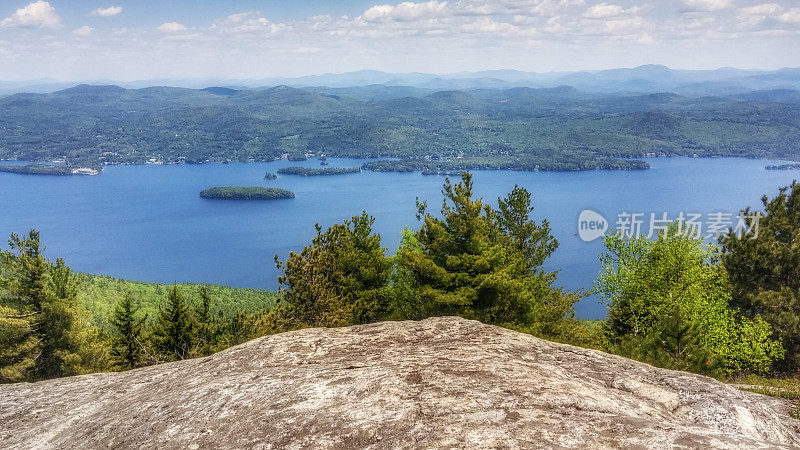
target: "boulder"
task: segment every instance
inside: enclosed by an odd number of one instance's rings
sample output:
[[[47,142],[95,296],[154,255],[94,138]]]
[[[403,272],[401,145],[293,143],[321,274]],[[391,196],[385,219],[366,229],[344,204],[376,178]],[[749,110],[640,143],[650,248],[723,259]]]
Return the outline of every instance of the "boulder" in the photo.
[[[176,362],[127,371],[0,386],[0,440],[3,448],[377,448],[791,448],[800,444],[797,421],[790,417],[791,402],[746,392],[699,375],[661,369],[610,354],[542,340],[532,336],[459,318],[449,317],[419,321],[389,322],[335,329],[308,329],[260,338],[205,358]]]

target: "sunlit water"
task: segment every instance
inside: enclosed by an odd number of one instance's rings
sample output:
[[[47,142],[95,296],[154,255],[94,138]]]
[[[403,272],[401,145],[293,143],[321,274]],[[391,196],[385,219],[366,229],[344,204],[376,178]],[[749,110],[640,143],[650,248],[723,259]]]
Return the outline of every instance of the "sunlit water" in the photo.
[[[408,173],[362,173],[324,177],[279,176],[278,180],[262,180],[265,172],[292,165],[320,167],[315,159],[302,163],[288,162],[155,166],[110,166],[100,176],[30,176],[0,173],[0,236],[39,228],[50,258],[63,257],[76,270],[130,279],[165,283],[200,282],[269,289],[277,288],[274,254],[284,257],[311,241],[316,221],[324,227],[365,210],[376,218],[375,229],[382,235],[384,245],[393,254],[403,227],[418,228],[415,216],[415,197],[426,199],[434,211],[440,206],[443,177]],[[518,184],[533,193],[536,220],[548,219],[561,246],[547,262],[547,268],[559,271],[558,284],[570,289],[590,289],[599,269],[600,241],[585,243],[578,236],[578,216],[583,209],[591,209],[605,216],[613,227],[620,212],[645,212],[643,231],[647,231],[650,213],[676,215],[680,212],[708,214],[721,211],[734,214],[747,205],[759,207],[762,194],[773,195],[800,174],[790,171],[767,171],[763,168],[774,160],[661,158],[650,160],[653,168],[648,171],[535,172],[479,171],[473,174],[478,195],[494,202]],[[233,201],[200,199],[198,192],[206,187],[229,185],[275,186],[295,191],[296,199],[267,201]],[[580,318],[601,318],[606,310],[596,297],[587,297],[576,306]],[[361,165],[362,160],[330,159],[331,167]]]

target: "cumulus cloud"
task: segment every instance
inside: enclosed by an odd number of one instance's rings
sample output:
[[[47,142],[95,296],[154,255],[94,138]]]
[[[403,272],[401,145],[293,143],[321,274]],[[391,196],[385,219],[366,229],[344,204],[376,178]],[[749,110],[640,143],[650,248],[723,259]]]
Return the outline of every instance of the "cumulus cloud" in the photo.
[[[158,27],[158,30],[165,33],[179,33],[187,30],[187,27],[177,22],[169,22],[165,23]]]
[[[769,3],[765,4],[762,4],[749,7],[740,8],[739,13],[740,15],[749,16],[766,16],[775,15],[781,12],[783,9],[781,6],[775,3]]]
[[[636,16],[621,19],[605,21],[604,30],[608,33],[614,35],[627,35],[636,33],[643,25],[644,21],[641,17]]]
[[[106,8],[99,8],[92,11],[91,14],[92,16],[101,17],[111,17],[119,15],[123,11],[123,7],[114,6]]]
[[[19,9],[11,16],[0,21],[0,27],[15,28],[58,28],[61,24],[61,20],[53,7],[46,1],[39,1],[31,2],[26,7]]]
[[[583,17],[595,19],[614,17],[618,16],[623,15],[625,11],[622,7],[617,5],[604,3],[600,3],[593,6],[588,9],[583,15]]]
[[[486,17],[482,17],[470,23],[465,24],[460,27],[461,30],[470,33],[479,33],[502,34],[510,33],[514,34],[518,34],[522,31],[519,27],[505,22],[498,22]]]
[[[760,28],[771,27],[770,29],[762,29],[758,31],[765,32],[779,33],[783,31],[773,28],[783,26],[790,26],[800,24],[800,8],[797,7],[786,10],[780,5],[776,3],[767,3],[741,8],[738,12],[738,16],[743,24],[754,26],[759,26]]]
[[[788,23],[796,24],[800,24],[800,8],[792,8],[779,16],[778,19],[783,22]]]
[[[212,25],[212,28],[228,32],[241,32],[245,33],[262,32],[273,34],[287,28],[286,24],[271,22],[261,15],[259,11],[250,11],[230,15],[223,19],[215,21]]]
[[[551,16],[572,7],[585,5],[585,0],[460,0],[452,4],[452,10],[454,14],[469,15],[509,15],[521,17],[540,17]]]
[[[715,11],[723,10],[729,8],[733,6],[733,0],[684,0],[684,4],[688,7],[690,11],[708,12]]]
[[[382,21],[412,21],[435,18],[446,14],[448,3],[447,1],[440,2],[434,0],[422,3],[408,2],[403,2],[395,6],[389,5],[377,5],[370,8],[363,12],[361,16],[364,20],[369,22]]]
[[[638,38],[637,41],[640,44],[647,45],[651,45],[655,43],[655,41],[653,37],[649,34],[645,33]]]
[[[80,36],[87,36],[91,34],[93,30],[93,28],[88,26],[83,26],[73,31],[73,34]]]

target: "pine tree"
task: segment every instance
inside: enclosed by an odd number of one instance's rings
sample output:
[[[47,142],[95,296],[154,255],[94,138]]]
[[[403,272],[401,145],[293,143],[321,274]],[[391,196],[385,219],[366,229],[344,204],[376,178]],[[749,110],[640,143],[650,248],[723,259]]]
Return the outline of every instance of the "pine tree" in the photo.
[[[285,273],[278,280],[289,288],[284,297],[285,302],[279,317],[272,315],[274,320],[284,323],[277,328],[304,326],[339,326],[369,322],[379,319],[386,310],[386,291],[392,271],[392,260],[385,255],[385,248],[381,247],[380,236],[372,232],[373,218],[364,213],[329,228],[324,232],[317,224],[317,233],[310,246],[305,247],[300,253],[291,253],[284,265],[276,258],[276,265]]]
[[[443,190],[444,197],[440,217],[427,213],[427,203],[418,201],[418,217],[423,223],[412,246],[407,237],[398,252],[398,271],[406,280],[410,277],[416,297],[407,303],[424,310],[423,315],[459,315],[492,323],[522,327],[540,334],[550,334],[545,329],[571,315],[572,305],[576,299],[550,287],[556,274],[541,272],[540,265],[557,246],[545,221],[541,227],[530,220],[530,195],[522,188],[515,188],[507,198],[500,200],[500,210],[496,211],[479,199],[473,198],[473,183],[470,173],[464,173],[460,182],[454,185],[446,178]]]
[[[196,331],[196,344],[201,354],[208,354],[212,351],[216,332],[216,325],[211,310],[212,298],[206,286],[201,286],[199,290],[200,298],[200,303],[195,309],[195,315],[197,324]]]
[[[35,379],[35,363],[34,356],[39,342],[35,334],[31,318],[25,314],[21,314],[19,309],[4,305],[7,301],[7,295],[0,293],[4,298],[0,303],[0,383],[16,382]]]
[[[182,294],[178,290],[177,286],[173,286],[169,293],[165,304],[159,311],[159,315],[154,331],[153,338],[156,349],[166,357],[172,359],[185,359],[191,356],[191,351],[193,343],[194,323],[190,308]]]
[[[729,276],[733,296],[732,304],[754,317],[759,315],[773,327],[786,350],[786,359],[781,362],[779,369],[793,373],[800,371],[800,184],[793,183],[790,187],[781,188],[774,198],[762,197],[764,212],[759,219],[755,218],[755,212],[748,207],[742,213],[753,233],[742,237],[739,230],[733,230],[719,239],[724,251],[722,261]]]
[[[523,254],[529,265],[528,270],[533,273],[538,270],[545,261],[558,247],[558,242],[552,235],[548,220],[543,220],[541,225],[535,223],[531,218],[534,209],[531,205],[531,194],[523,188],[515,186],[505,199],[498,199],[498,210],[492,214],[497,226],[510,241],[513,246]]]
[[[113,354],[119,361],[130,369],[133,369],[139,363],[142,351],[141,334],[143,326],[147,316],[138,317],[139,306],[137,306],[129,295],[125,295],[116,306],[110,322],[115,327],[117,334],[114,339]]]
[[[25,238],[12,233],[8,244],[14,252],[2,252],[2,268],[11,276],[3,282],[4,293],[0,298],[0,305],[5,312],[0,319],[5,323],[0,338],[10,344],[0,351],[0,377],[6,381],[32,380],[84,373],[104,369],[107,364],[107,349],[98,331],[88,326],[88,316],[77,305],[77,293],[80,280],[60,258],[53,265],[43,257],[40,245],[40,234],[32,229]]]
[[[691,319],[682,306],[678,302],[666,310],[655,325],[643,336],[638,345],[632,349],[636,358],[654,365],[675,370],[688,371],[714,376],[720,374],[721,364],[717,356],[704,345],[705,333],[700,323]]]

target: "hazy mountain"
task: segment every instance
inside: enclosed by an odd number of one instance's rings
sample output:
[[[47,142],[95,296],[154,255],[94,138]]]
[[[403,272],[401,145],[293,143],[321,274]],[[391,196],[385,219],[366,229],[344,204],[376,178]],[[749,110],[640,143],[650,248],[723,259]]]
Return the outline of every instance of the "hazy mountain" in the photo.
[[[203,79],[160,79],[117,83],[107,80],[94,80],[89,84],[115,84],[127,88],[139,88],[153,86],[170,86],[190,88],[223,87],[231,89],[260,89],[283,85],[337,95],[344,95],[363,100],[384,100],[403,96],[420,97],[436,91],[452,90],[505,89],[518,87],[551,88],[566,85],[588,93],[639,93],[672,92],[692,96],[715,95],[733,95],[757,90],[800,89],[800,69],[794,68],[766,71],[723,68],[712,70],[676,70],[660,65],[645,65],[640,67],[590,71],[541,73],[512,70],[497,70],[448,74],[402,73],[391,73],[369,70],[335,74],[330,73],[292,78],[234,79],[207,78]],[[74,85],[53,80],[34,80],[29,82],[0,82],[0,95],[21,92],[51,92]],[[399,87],[405,88],[405,92],[400,93]]]

